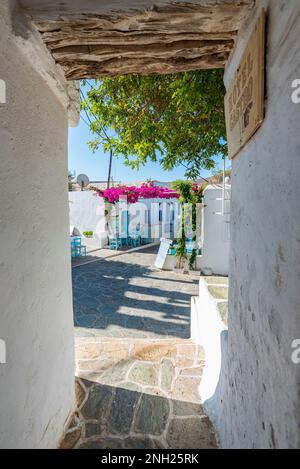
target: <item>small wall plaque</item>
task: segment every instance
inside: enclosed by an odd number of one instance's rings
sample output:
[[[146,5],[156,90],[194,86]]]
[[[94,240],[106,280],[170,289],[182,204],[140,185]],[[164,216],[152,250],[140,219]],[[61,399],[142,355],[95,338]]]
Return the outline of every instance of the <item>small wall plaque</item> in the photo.
[[[263,10],[258,20],[248,43],[237,71],[225,97],[225,109],[229,156],[232,160],[251,138],[261,125],[264,119],[265,59],[265,33],[266,15]]]

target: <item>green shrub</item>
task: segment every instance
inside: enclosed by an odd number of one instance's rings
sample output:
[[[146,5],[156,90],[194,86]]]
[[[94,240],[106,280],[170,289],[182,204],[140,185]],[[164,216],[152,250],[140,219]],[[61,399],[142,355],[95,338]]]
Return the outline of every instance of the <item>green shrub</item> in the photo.
[[[85,237],[89,237],[93,236],[93,231],[84,231],[83,234]]]

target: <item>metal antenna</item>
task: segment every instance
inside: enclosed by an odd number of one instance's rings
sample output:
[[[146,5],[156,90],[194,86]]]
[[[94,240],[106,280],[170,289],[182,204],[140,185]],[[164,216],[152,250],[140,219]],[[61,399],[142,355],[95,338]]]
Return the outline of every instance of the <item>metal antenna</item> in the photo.
[[[89,183],[89,177],[84,174],[80,174],[79,176],[78,174],[77,181],[78,185],[81,187],[81,191],[83,191],[85,186],[86,187]]]

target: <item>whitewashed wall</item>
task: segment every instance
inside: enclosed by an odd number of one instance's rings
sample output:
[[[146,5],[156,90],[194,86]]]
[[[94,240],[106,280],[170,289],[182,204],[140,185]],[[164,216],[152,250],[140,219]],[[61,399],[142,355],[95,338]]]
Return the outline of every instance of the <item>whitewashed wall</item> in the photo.
[[[222,446],[233,448],[300,448],[300,399],[299,395],[300,367],[292,362],[292,341],[300,336],[300,298],[299,294],[300,274],[300,212],[299,208],[300,192],[300,105],[291,102],[292,81],[300,76],[300,0],[257,1],[257,7],[265,6],[268,10],[266,117],[264,123],[253,138],[233,161],[232,172],[231,235],[228,352],[228,366],[223,367],[216,393],[219,397],[219,417],[217,424]],[[239,37],[234,55],[225,75],[225,83],[229,85],[255,21],[256,14]]]
[[[140,199],[138,204],[133,204],[128,207],[133,216],[136,211],[144,212],[140,208],[142,205],[149,213],[148,217],[149,223],[145,219],[145,224],[141,228],[142,232],[146,233],[147,231],[151,235],[148,237],[158,240],[162,237],[168,238],[172,235],[172,231],[176,233],[178,232],[181,212],[180,205],[177,199],[162,199],[155,198],[151,199]],[[174,210],[174,216],[172,221],[171,211]],[[141,216],[142,225],[145,217]],[[170,226],[173,222],[173,228]]]
[[[97,196],[95,192],[89,191],[69,192],[69,205],[70,225],[76,227],[81,233],[84,231],[93,231],[97,246],[102,248],[107,241],[107,233],[105,228],[104,207],[103,199]],[[180,208],[176,199],[142,199],[136,204],[130,204],[127,206],[130,214],[129,229],[136,229],[136,223],[141,223],[141,231],[144,237],[151,237],[159,239],[162,235],[167,236],[169,231],[169,210],[163,213],[165,221],[163,229],[159,217],[159,206],[160,202],[163,206],[172,205],[176,207],[175,211],[176,215],[175,225],[175,229],[178,229],[178,219],[180,212]],[[150,224],[147,223],[148,219],[146,215],[147,210],[150,212]],[[90,243],[91,241],[87,239],[85,242]],[[149,233],[154,236],[148,236]]]
[[[12,17],[8,7],[17,3],[4,0],[0,5],[0,78],[6,81],[7,103],[0,105],[0,285],[1,310],[0,315],[0,338],[6,342],[6,364],[0,363],[0,448],[55,448],[63,430],[63,425],[74,404],[73,333],[70,254],[69,245],[67,179],[67,133],[68,129],[67,112],[41,75],[42,65],[37,72],[24,51],[34,60],[34,50],[30,49],[33,41],[23,22],[23,30],[17,31],[18,13],[13,11],[14,34],[12,30]],[[44,45],[39,50],[43,55]]]
[[[95,192],[89,191],[79,191],[77,192],[69,192],[69,209],[70,225],[78,229],[80,233],[87,231],[93,231],[93,239],[86,239],[85,242],[89,247],[100,248],[107,244],[107,235],[105,228],[104,204],[103,199],[97,196]]]
[[[203,245],[201,261],[201,269],[210,269],[213,274],[222,275],[228,275],[229,271],[229,257],[230,235],[230,185],[225,185],[224,210],[223,209],[223,190],[221,187],[209,186],[205,189],[203,203]]]

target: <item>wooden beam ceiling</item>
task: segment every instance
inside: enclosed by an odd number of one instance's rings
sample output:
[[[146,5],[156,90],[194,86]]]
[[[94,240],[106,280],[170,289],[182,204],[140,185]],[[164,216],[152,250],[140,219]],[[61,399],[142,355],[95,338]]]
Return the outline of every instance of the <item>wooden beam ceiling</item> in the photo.
[[[238,30],[254,4],[254,0],[231,1],[225,0],[200,0],[196,3],[174,2],[166,5],[154,6],[141,10],[133,9],[100,13],[87,12],[76,15],[74,11],[69,16],[65,10],[63,14],[48,20],[44,11],[41,19],[32,17],[44,42],[57,63],[61,66],[67,79],[72,80],[134,73],[143,74],[161,74],[208,68],[223,68],[233,47]]]

